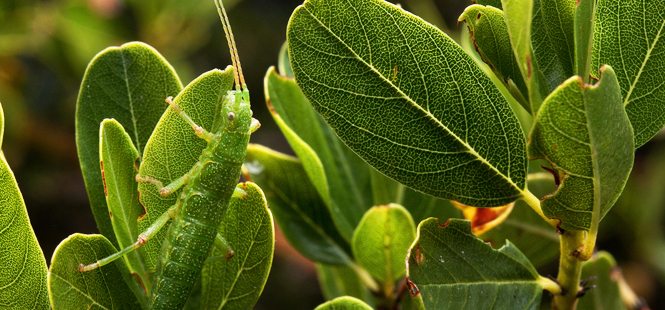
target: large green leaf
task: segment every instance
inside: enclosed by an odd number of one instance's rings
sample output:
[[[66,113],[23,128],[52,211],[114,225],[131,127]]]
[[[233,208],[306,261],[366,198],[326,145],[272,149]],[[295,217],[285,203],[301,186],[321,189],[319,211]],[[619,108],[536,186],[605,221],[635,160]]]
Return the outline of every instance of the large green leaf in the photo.
[[[543,94],[548,94],[553,91],[570,76],[566,72],[553,46],[552,38],[547,34],[547,26],[544,20],[543,13],[541,9],[540,0],[533,1],[533,7],[531,25],[531,40],[533,55],[539,69],[537,73],[545,91]]]
[[[550,42],[550,47],[554,50],[554,54],[557,58],[562,67],[564,76],[569,77],[574,75],[575,63],[575,39],[574,35],[575,17],[575,0],[533,0],[540,2],[540,6],[545,32]]]
[[[100,126],[100,163],[109,214],[117,240],[121,249],[128,247],[135,243],[139,234],[137,220],[144,212],[138,201],[138,186],[135,177],[138,172],[136,165],[138,153],[129,136],[120,123],[113,119],[105,119]],[[122,257],[132,274],[136,274],[144,287],[146,295],[150,294],[151,288],[148,276],[149,272],[140,253],[144,250],[138,249]]]
[[[390,294],[393,290],[395,281],[405,274],[404,259],[411,244],[415,238],[415,225],[408,211],[398,204],[387,205],[374,207],[367,211],[353,235],[352,248],[356,262],[382,284],[386,293]]]
[[[598,78],[603,65],[611,65],[616,71],[623,99],[623,103],[634,130],[635,140],[635,147],[639,147],[651,139],[665,124],[665,75],[661,74],[665,71],[665,2],[661,1],[631,0],[619,1],[599,0],[597,4],[594,27],[591,72],[592,76]]]
[[[48,281],[51,304],[54,310],[91,309],[140,309],[142,306],[123,279],[130,274],[123,262],[119,259],[108,265],[83,273],[78,271],[79,264],[91,264],[117,251],[104,236],[75,234],[62,241],[55,251],[50,267]]]
[[[250,144],[247,151],[245,167],[250,179],[258,184],[264,190],[272,212],[284,235],[292,246],[310,260],[327,264],[349,264],[353,260],[350,256],[350,247],[338,232],[334,224],[326,206],[309,180],[300,161],[290,156],[279,153],[259,145]]]
[[[370,189],[369,167],[347,147],[340,140],[317,114],[313,111],[309,102],[296,83],[292,78],[279,76],[272,67],[266,75],[265,82],[266,99],[273,117],[301,162],[310,179],[321,196],[327,204],[335,224],[341,235],[350,240],[354,230],[364,213],[372,204],[371,196],[366,194]]]
[[[575,74],[583,78],[584,83],[588,82],[590,75],[590,69],[593,33],[593,22],[595,11],[595,0],[581,0],[576,2],[574,12],[574,28],[575,50]]]
[[[581,279],[589,279],[587,286],[595,286],[584,295],[578,302],[577,309],[582,310],[625,310],[626,308],[622,300],[619,285],[613,273],[621,274],[612,255],[607,252],[602,251],[593,255],[589,261],[585,262],[582,268],[582,272]]]
[[[418,227],[418,235],[409,252],[407,267],[408,282],[412,295],[420,294],[426,309],[538,309],[545,280],[537,274],[535,269],[521,252],[509,242],[499,250],[495,250],[472,233],[470,222],[462,220],[452,219],[444,224],[439,223],[436,219],[431,218],[420,223]]]
[[[149,176],[161,181],[165,185],[189,172],[197,161],[206,145],[204,140],[195,135],[194,131],[174,110],[169,108],[161,118],[146,146],[142,163],[138,173],[142,176]],[[223,98],[231,88],[233,83],[233,68],[229,66],[226,70],[222,71],[215,69],[203,74],[189,84],[173,101],[193,119],[195,123],[210,131],[214,120],[219,113]],[[138,186],[140,194],[140,201],[146,210],[146,215],[139,219],[139,231],[144,231],[158,217],[170,207],[174,205],[181,189],[166,197],[159,195],[155,186],[142,181]],[[146,255],[144,259],[150,270],[154,270],[161,248],[161,244],[167,229],[163,230],[144,245]]]
[[[534,9],[538,7],[539,0],[502,0],[502,4],[510,40],[517,63],[527,87],[529,93],[528,96],[530,102],[532,115],[535,115],[540,107],[542,99],[541,90],[541,79],[539,75],[540,70],[538,63],[534,58],[532,48],[532,35],[531,28]]]
[[[25,205],[12,171],[9,167],[2,153],[0,153],[0,267],[0,305],[0,309],[49,309],[49,305],[46,280],[47,276],[46,260],[32,229]],[[0,144],[4,129],[4,116],[0,105]]]
[[[325,303],[315,308],[315,310],[372,310],[372,308],[360,300],[352,297],[344,296],[346,297],[340,297]]]
[[[78,98],[76,112],[76,140],[80,163],[93,214],[100,232],[111,241],[114,246],[118,245],[108,213],[99,163],[99,125],[104,118],[114,118],[126,128],[141,157],[148,138],[167,105],[164,101],[167,96],[175,96],[181,91],[182,85],[173,69],[160,54],[151,47],[143,43],[134,42],[125,44],[120,47],[110,47],[99,53],[89,64],[82,82]]]
[[[521,73],[515,58],[509,36],[507,30],[506,20],[502,11],[494,7],[490,6],[473,5],[466,8],[463,14],[459,17],[458,21],[466,21],[474,46],[485,62],[489,64],[493,71],[497,76],[505,85],[512,95],[527,111],[531,111],[528,101],[524,98],[528,98],[528,90]]]
[[[623,108],[617,80],[612,68],[605,67],[600,81],[595,85],[584,84],[580,77],[572,77],[547,97],[539,113],[530,137],[529,154],[531,158],[546,158],[558,172],[561,184],[555,193],[546,197],[542,203],[543,212],[547,217],[560,219],[562,229],[590,230],[590,240],[595,239],[598,224],[620,195],[632,169],[634,154],[632,130],[627,116]],[[585,258],[592,253],[593,249],[585,248]]]
[[[369,290],[365,287],[354,269],[351,267],[343,265],[334,265],[316,264],[317,275],[323,296],[327,300],[331,300],[338,297],[349,296],[360,299],[371,305],[373,296]]]
[[[523,194],[526,172],[525,141],[518,122],[506,100],[490,79],[458,45],[433,26],[399,8],[379,0],[363,1],[332,1],[308,0],[293,13],[287,32],[291,62],[297,83],[314,107],[348,146],[379,171],[412,188],[438,197],[457,200],[471,205],[487,207],[502,205],[517,199]]]
[[[268,276],[272,263],[275,242],[275,238],[272,217],[261,189],[255,184],[248,182],[242,185],[248,195],[242,199],[231,199],[228,210],[219,230],[219,234],[225,237],[235,254],[231,259],[211,260],[207,261],[202,272],[202,292],[201,301],[202,309],[252,309],[262,292]],[[214,248],[211,253],[211,257],[225,256],[220,249]]]

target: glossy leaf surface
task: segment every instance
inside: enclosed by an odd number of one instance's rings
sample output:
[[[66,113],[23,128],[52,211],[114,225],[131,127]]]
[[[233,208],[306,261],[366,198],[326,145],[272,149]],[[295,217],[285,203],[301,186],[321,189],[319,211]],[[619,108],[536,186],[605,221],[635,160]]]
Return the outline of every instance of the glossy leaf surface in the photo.
[[[31,225],[23,198],[15,179],[14,175],[6,161],[4,155],[0,152],[0,267],[0,304],[0,308],[13,309],[49,309],[49,305],[46,279],[47,277],[47,268],[45,259]],[[0,144],[4,131],[4,114],[0,105]]]
[[[371,310],[373,309],[360,300],[352,297],[344,296],[346,297],[340,297],[333,300],[325,303],[315,308],[315,310]]]
[[[370,191],[369,167],[340,140],[317,114],[313,111],[309,102],[293,79],[279,75],[271,68],[265,78],[266,99],[273,117],[301,162],[309,178],[328,207],[335,223],[340,233],[345,239],[350,240],[354,230],[366,210],[372,205],[371,196],[364,194]]]
[[[296,80],[314,107],[348,146],[379,171],[414,189],[446,199],[455,199],[464,203],[486,207],[501,205],[515,200],[521,196],[525,183],[526,166],[524,140],[518,121],[505,99],[490,79],[460,47],[436,28],[399,8],[381,1],[330,1],[308,0],[293,13],[287,32],[291,62]]]
[[[661,74],[665,71],[665,2],[659,1],[632,0],[627,1],[598,0],[595,17],[591,71],[593,77],[598,78],[603,65],[610,65],[615,69],[621,90],[624,106],[634,130],[635,140],[635,147],[639,147],[651,139],[665,124],[665,75]]]
[[[167,96],[175,96],[180,92],[182,86],[174,70],[158,52],[144,43],[134,42],[117,47],[110,47],[99,53],[89,64],[82,82],[78,98],[76,112],[76,140],[79,158],[92,210],[100,232],[111,241],[114,246],[118,245],[108,213],[99,163],[99,131],[101,121],[107,118],[114,118],[124,126],[137,149],[140,157],[154,128],[167,106],[164,101]]]
[[[136,242],[139,233],[137,220],[144,212],[138,202],[138,185],[135,178],[138,170],[135,164],[138,157],[138,153],[124,129],[118,122],[112,119],[107,119],[101,122],[100,131],[100,162],[102,169],[102,175],[109,213],[116,237],[122,250]],[[130,272],[136,274],[141,280],[143,285],[150,291],[150,282],[148,278],[148,270],[140,254],[144,250],[138,249],[124,256],[123,259],[127,264]]]
[[[634,152],[631,127],[623,108],[617,80],[612,68],[605,67],[601,80],[595,85],[584,84],[579,77],[570,78],[546,99],[539,113],[532,131],[529,152],[531,158],[546,158],[558,172],[561,183],[557,191],[543,200],[541,204],[545,215],[550,218],[560,219],[562,229],[589,230],[594,237],[599,222],[612,206],[622,191],[632,168]]]
[[[161,118],[146,146],[142,163],[139,172],[141,176],[149,176],[161,181],[165,185],[189,172],[197,161],[206,145],[204,140],[195,135],[194,130],[170,107]],[[193,81],[174,99],[175,103],[192,118],[194,122],[205,129],[210,130],[214,120],[221,108],[221,104],[224,97],[231,88],[233,81],[233,71],[232,66],[223,71],[215,69],[203,74]],[[139,231],[144,231],[158,217],[170,207],[174,205],[182,189],[178,190],[167,197],[160,196],[155,186],[142,181],[138,186],[140,194],[140,201],[146,210],[146,215],[139,219]],[[154,270],[160,252],[161,244],[167,229],[163,229],[154,239],[147,242],[144,246],[146,255],[144,258],[150,270]]]
[[[202,284],[201,309],[252,309],[262,292],[271,268],[274,250],[275,239],[272,218],[262,191],[256,184],[248,182],[243,184],[243,189],[248,193],[244,199],[231,199],[228,210],[219,230],[219,234],[225,237],[235,254],[231,259],[216,259],[224,256],[220,249],[214,247],[211,253],[211,259],[207,261],[202,272]]]
[[[117,251],[105,237],[100,235],[90,235],[74,234],[61,242],[56,249],[51,263],[48,282],[50,299],[54,310],[85,309],[140,309],[141,305],[125,282],[123,274],[129,274],[122,260],[118,260],[108,265],[83,273],[78,271],[79,264],[91,264]]]
[[[524,255],[513,245],[509,242],[499,250],[495,250],[488,244],[477,238],[471,231],[470,221],[452,219],[442,225],[436,219],[430,218],[420,223],[418,227],[418,235],[410,250],[407,263],[407,274],[411,293],[421,295],[426,309],[538,309],[543,289],[538,281],[540,277]]]
[[[300,161],[292,157],[269,149],[259,145],[250,144],[247,151],[245,167],[250,179],[258,184],[264,190],[273,214],[284,235],[292,246],[306,257],[314,261],[329,264],[349,264],[352,260],[349,246],[337,231],[329,212],[325,204],[310,181]]]
[[[528,90],[521,73],[514,55],[503,12],[495,7],[489,6],[473,5],[466,8],[463,14],[459,17],[458,21],[465,21],[474,44],[474,46],[485,62],[489,64],[493,71],[515,98],[520,98],[518,100],[527,111],[531,111],[528,101],[524,98],[528,98]]]
[[[415,225],[408,211],[399,205],[390,204],[383,206],[376,206],[367,211],[356,230],[352,242],[352,248],[356,262],[387,288],[392,289],[393,283],[405,274],[404,259],[411,244],[415,238]]]
[[[588,286],[594,285],[595,287],[586,292],[585,296],[579,299],[577,310],[625,310],[626,308],[622,300],[619,285],[616,278],[621,272],[611,254],[607,252],[602,251],[593,255],[591,259],[582,265],[582,272],[581,279],[590,279]]]

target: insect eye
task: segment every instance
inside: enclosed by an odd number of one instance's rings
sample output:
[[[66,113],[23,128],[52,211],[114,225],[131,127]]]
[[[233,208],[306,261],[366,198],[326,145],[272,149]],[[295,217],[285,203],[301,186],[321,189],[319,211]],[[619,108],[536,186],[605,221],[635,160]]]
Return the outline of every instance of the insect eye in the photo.
[[[227,119],[230,120],[234,120],[235,116],[236,115],[232,112],[229,112],[227,115]]]

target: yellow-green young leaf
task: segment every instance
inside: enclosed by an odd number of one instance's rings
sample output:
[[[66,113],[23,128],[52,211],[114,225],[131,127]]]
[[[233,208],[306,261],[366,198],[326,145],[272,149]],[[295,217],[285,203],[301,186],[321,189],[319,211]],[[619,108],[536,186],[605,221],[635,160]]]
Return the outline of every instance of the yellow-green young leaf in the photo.
[[[502,246],[507,239],[520,250],[536,268],[550,262],[558,256],[560,252],[559,236],[552,227],[536,213],[523,201],[517,201],[509,216],[498,226],[481,235],[480,238],[486,242],[490,242],[495,248]],[[552,176],[545,172],[549,177],[542,178],[528,181],[528,189],[538,197],[551,193],[555,190],[555,183]]]
[[[280,50],[278,58],[278,69],[281,74],[288,77],[293,77],[293,74],[289,58],[289,55],[288,46],[287,42],[284,42]]]
[[[458,45],[435,27],[393,5],[381,1],[308,0],[292,14],[287,33],[291,61],[296,81],[310,102],[343,141],[356,153],[380,172],[416,190],[445,199],[455,199],[467,204],[485,207],[497,206],[511,202],[522,196],[525,184],[526,166],[525,141],[517,119],[506,100],[490,79]]]
[[[100,235],[89,235],[75,234],[62,241],[55,251],[50,267],[48,280],[50,300],[54,310],[99,309],[126,309],[131,310],[144,308],[139,302],[128,286],[124,279],[129,274],[123,262],[119,260],[105,266],[86,272],[78,272],[79,264],[91,264],[117,251],[105,237]]]
[[[535,59],[533,55],[531,39],[531,28],[534,9],[540,1],[536,0],[534,5],[534,0],[502,0],[503,10],[505,16],[508,32],[515,57],[519,68],[521,72],[529,93],[528,96],[531,107],[530,111],[534,116],[540,107],[542,99],[540,80],[538,63]]]
[[[339,139],[312,108],[309,102],[293,79],[278,75],[272,67],[268,72],[265,79],[265,89],[266,99],[273,117],[301,162],[310,179],[328,207],[335,223],[340,233],[345,239],[350,240],[354,230],[364,213],[372,204],[372,196],[364,193],[369,193],[371,187],[369,173],[370,168]]]
[[[583,78],[583,82],[587,83],[590,76],[590,69],[592,45],[593,33],[593,22],[595,10],[595,0],[580,0],[575,3],[574,15],[574,28],[575,50],[575,74]]]
[[[516,247],[509,242],[499,250],[495,250],[488,244],[477,238],[471,231],[470,221],[452,219],[442,225],[433,217],[420,223],[418,227],[418,235],[410,249],[407,264],[408,285],[412,295],[421,295],[426,309],[538,309],[543,289],[542,279],[528,260]]]
[[[550,42],[550,46],[554,51],[554,53],[562,67],[564,76],[567,77],[573,76],[575,71],[575,39],[574,35],[575,21],[575,4],[576,0],[548,0],[544,1],[538,0],[533,0],[540,2],[540,6],[545,32]]]
[[[632,168],[634,155],[632,128],[623,108],[618,82],[612,68],[605,67],[600,81],[595,85],[584,84],[580,77],[572,77],[546,98],[530,135],[529,154],[531,158],[546,158],[558,172],[561,184],[555,193],[546,197],[541,204],[546,217],[559,219],[563,229],[590,230],[589,237],[595,239],[598,223],[610,209],[622,191]],[[585,253],[590,255],[593,250],[591,242],[591,248],[585,248]]]
[[[372,207],[363,217],[353,236],[352,247],[356,262],[365,269],[376,279],[383,283],[385,288],[392,289],[395,281],[404,275],[405,271],[404,261],[409,247],[415,238],[415,225],[408,211],[399,205],[391,204],[387,205]]]
[[[623,99],[623,103],[633,128],[635,137],[635,147],[639,147],[651,139],[665,124],[665,47],[665,1],[630,0],[624,1],[599,0],[597,4],[594,26],[591,72],[592,77],[598,78],[602,65],[611,65],[616,71]]]
[[[105,119],[100,126],[100,162],[109,215],[120,249],[125,248],[135,243],[139,234],[137,220],[144,212],[138,201],[138,185],[135,177],[138,172],[136,165],[138,154],[129,136],[125,131],[122,125],[113,119]],[[132,274],[136,274],[140,280],[143,287],[148,296],[151,288],[148,276],[149,272],[140,253],[144,250],[140,248],[122,257]],[[132,288],[137,283],[129,283]]]
[[[264,190],[272,212],[284,235],[292,246],[310,260],[327,264],[349,264],[352,260],[350,256],[350,247],[337,230],[325,204],[310,181],[300,161],[290,156],[269,149],[259,145],[250,144],[247,150],[245,166],[250,179],[255,182]]]
[[[316,264],[317,275],[322,294],[326,300],[332,300],[332,299],[344,296],[348,296],[360,299],[372,306],[373,304],[373,295],[362,282],[353,268],[345,265],[334,265]]]
[[[262,191],[256,184],[248,182],[243,184],[243,189],[248,193],[244,199],[231,199],[228,210],[219,230],[219,234],[225,237],[234,252],[234,256],[230,259],[212,259],[207,261],[201,274],[202,282],[201,309],[252,309],[262,292],[269,274],[273,257],[275,240],[272,216]],[[219,258],[226,254],[216,247],[211,252],[211,258]]]
[[[47,268],[45,258],[32,229],[25,205],[14,176],[3,155],[0,152],[0,267],[0,305],[1,309],[49,309],[49,305],[46,278],[47,274]],[[4,118],[1,106],[0,109],[0,143],[2,139]]]
[[[590,260],[584,263],[582,270],[581,279],[588,279],[590,280],[586,286],[596,286],[586,292],[584,296],[578,300],[577,310],[625,310],[626,308],[622,300],[619,285],[617,281],[615,273],[619,274],[621,273],[617,266],[616,262],[610,253],[602,251],[593,255]]]
[[[516,61],[508,33],[503,11],[491,6],[472,5],[466,8],[463,14],[459,17],[458,21],[465,21],[469,30],[470,35],[476,49],[483,59],[511,93],[511,94],[522,106],[525,110],[530,111],[530,107],[529,102],[524,98],[528,98],[528,90]]]
[[[315,308],[315,310],[372,310],[372,308],[360,300],[352,297],[344,296],[346,297],[340,297],[333,300],[327,302]]]
[[[165,185],[184,175],[194,166],[206,145],[205,141],[197,136],[191,126],[186,123],[173,109],[169,108],[161,118],[147,144],[139,171],[140,176],[149,176],[160,181]],[[223,71],[216,69],[203,74],[193,81],[174,99],[174,103],[190,116],[194,122],[207,130],[211,130],[215,117],[219,114],[223,98],[231,88],[233,83],[233,68],[229,66]],[[174,205],[182,189],[178,190],[167,197],[162,197],[155,186],[146,182],[142,182],[138,185],[140,196],[140,202],[146,210],[146,215],[139,219],[139,231],[143,231],[149,227],[152,222],[170,207]],[[161,242],[164,238],[167,229],[163,229],[156,237],[145,244],[145,261],[150,270],[154,270],[161,247]]]
[[[167,105],[164,101],[167,96],[175,96],[180,92],[182,86],[174,70],[158,52],[144,43],[134,42],[117,47],[110,47],[99,53],[89,64],[82,82],[78,97],[76,112],[76,140],[80,163],[93,214],[100,232],[111,241],[114,246],[118,245],[108,213],[99,163],[99,128],[101,121],[107,118],[114,118],[124,126],[141,156],[147,141]]]

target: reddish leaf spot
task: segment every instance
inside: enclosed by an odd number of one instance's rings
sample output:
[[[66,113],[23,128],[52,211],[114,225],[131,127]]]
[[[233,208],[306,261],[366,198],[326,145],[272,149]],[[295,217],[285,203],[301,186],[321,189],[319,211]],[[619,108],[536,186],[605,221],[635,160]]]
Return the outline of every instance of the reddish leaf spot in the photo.
[[[477,20],[479,20],[481,18],[482,14],[479,12],[477,16]]]
[[[139,204],[142,208],[143,210],[143,214],[137,218],[139,219],[139,220],[143,218],[147,213],[147,209],[145,207],[142,203],[140,199],[140,191],[138,191],[137,198]]]
[[[409,291],[412,297],[416,297],[419,293],[420,294],[419,290],[415,284],[407,277],[406,280],[407,285],[409,289]]]
[[[440,227],[445,227],[449,225],[450,219],[450,218],[443,224],[439,223],[441,222],[438,223]]]
[[[268,99],[266,99],[266,103],[269,109],[271,114],[276,115],[277,115],[277,114],[273,107],[271,103],[271,101],[268,97]]]
[[[108,197],[107,190],[106,182],[105,179],[105,175],[104,170],[103,161],[100,161],[100,164],[102,177],[104,188],[105,197]]]
[[[526,58],[528,77],[527,75],[528,79],[531,79],[531,62],[530,55],[527,55]]]
[[[541,165],[542,166],[540,167],[549,172],[553,175],[555,183],[557,186],[557,188],[560,184],[560,181],[558,172],[553,169],[549,168],[546,167]]]
[[[131,272],[132,276],[136,282],[140,284],[145,294],[147,295],[147,291],[144,283],[141,277],[140,278],[136,272]]]
[[[424,262],[424,256],[420,249],[420,245],[419,242],[416,246],[415,251],[415,262],[419,265]]]
[[[552,218],[558,221],[559,222],[556,227],[555,230],[559,235],[561,235],[565,232],[563,231],[565,230],[560,227],[562,224],[562,220],[558,218]]]
[[[134,166],[137,172],[139,169],[138,161],[139,159],[137,156],[134,161]]]
[[[113,216],[112,211],[109,211],[109,215],[112,220]]]

